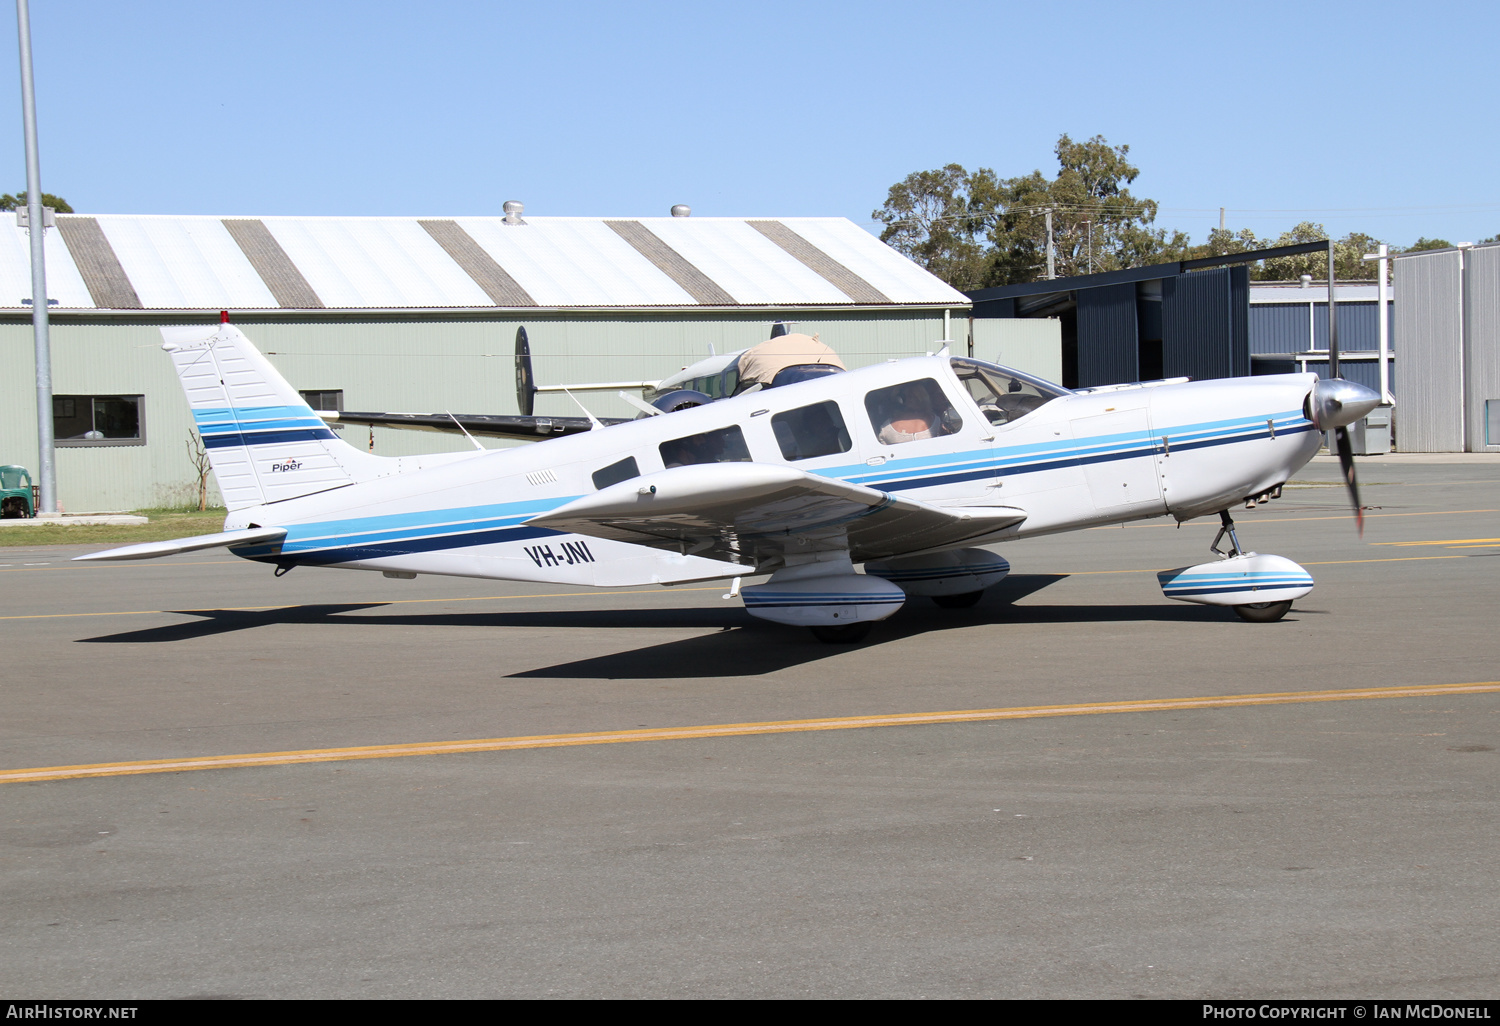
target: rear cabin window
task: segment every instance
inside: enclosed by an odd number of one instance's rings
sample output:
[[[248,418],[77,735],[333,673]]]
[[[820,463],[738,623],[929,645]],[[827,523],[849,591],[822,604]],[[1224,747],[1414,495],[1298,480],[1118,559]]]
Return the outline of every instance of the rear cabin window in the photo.
[[[741,430],[737,425],[726,428],[665,442],[659,446],[664,466],[668,468],[698,464],[722,462],[747,462],[751,459]]]
[[[934,379],[926,378],[868,392],[865,403],[876,436],[883,444],[894,444],[943,436],[962,430],[962,420]]]
[[[776,414],[771,417],[772,429],[784,458],[793,461],[846,452],[851,448],[851,441],[837,403],[832,400]]]
[[[634,457],[628,457],[595,472],[592,476],[592,481],[596,489],[601,490],[614,484],[640,476],[637,463]]]

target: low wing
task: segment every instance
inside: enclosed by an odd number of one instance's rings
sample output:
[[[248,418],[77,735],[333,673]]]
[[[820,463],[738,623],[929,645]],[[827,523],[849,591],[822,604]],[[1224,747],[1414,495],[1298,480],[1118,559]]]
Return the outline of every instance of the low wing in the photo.
[[[466,430],[470,435],[526,441],[532,441],[589,431],[592,425],[586,417],[548,417],[513,415],[494,415],[318,411],[324,420],[334,424],[353,424],[462,434]],[[627,422],[627,418],[600,418],[605,427]]]
[[[256,528],[189,537],[165,541],[137,544],[74,557],[72,561],[104,561],[148,559],[211,548],[258,544],[264,545],[281,541],[287,532],[284,527]]]
[[[785,553],[847,547],[854,563],[961,544],[1025,520],[1025,511],[1006,507],[946,508],[782,466],[752,463],[716,463],[668,469],[613,485],[527,521],[529,525],[661,548],[773,569]]]

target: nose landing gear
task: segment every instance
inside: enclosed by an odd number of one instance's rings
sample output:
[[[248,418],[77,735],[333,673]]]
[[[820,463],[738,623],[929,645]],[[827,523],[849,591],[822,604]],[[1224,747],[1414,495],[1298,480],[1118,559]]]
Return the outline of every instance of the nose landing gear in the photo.
[[[1292,602],[1311,592],[1314,581],[1301,566],[1284,557],[1246,552],[1242,549],[1228,510],[1220,511],[1221,526],[1209,548],[1220,558],[1214,562],[1158,573],[1158,579],[1165,595],[1170,598],[1197,603],[1232,607],[1240,618],[1248,622],[1264,623],[1278,621],[1290,610]],[[1230,546],[1228,552],[1221,549],[1220,544],[1227,536]]]

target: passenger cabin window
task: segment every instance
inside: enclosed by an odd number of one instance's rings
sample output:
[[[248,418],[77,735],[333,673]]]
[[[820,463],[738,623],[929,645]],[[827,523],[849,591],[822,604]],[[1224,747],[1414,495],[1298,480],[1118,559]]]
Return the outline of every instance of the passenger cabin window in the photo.
[[[837,403],[832,400],[776,414],[771,417],[772,429],[784,458],[793,461],[846,452],[851,449],[851,441]]]
[[[659,447],[664,465],[668,468],[690,465],[721,462],[749,462],[751,458],[741,430],[737,425],[727,428],[686,437],[663,443]]]
[[[1067,390],[1038,378],[995,365],[969,359],[955,358],[950,362],[960,381],[991,425],[1003,424],[1019,419],[1053,399],[1068,393]]]
[[[874,431],[881,443],[894,444],[949,435],[962,429],[962,420],[934,379],[926,378],[868,392],[865,402]]]
[[[628,457],[595,472],[591,477],[596,490],[601,490],[614,484],[640,476],[638,466],[634,457]]]

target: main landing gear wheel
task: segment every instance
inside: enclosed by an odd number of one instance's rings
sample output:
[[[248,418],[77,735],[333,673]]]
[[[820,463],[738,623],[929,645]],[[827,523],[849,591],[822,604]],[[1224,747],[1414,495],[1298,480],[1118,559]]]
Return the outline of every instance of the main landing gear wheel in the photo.
[[[1289,611],[1292,605],[1291,600],[1276,602],[1267,602],[1233,606],[1234,610],[1239,617],[1247,622],[1258,623],[1266,623],[1278,621]]]
[[[854,644],[864,639],[869,633],[873,624],[869,622],[858,622],[845,625],[834,625],[814,626],[810,628],[813,634],[819,641],[832,644]]]
[[[983,589],[970,592],[957,594],[931,596],[934,603],[943,609],[955,609],[968,608],[977,604],[983,598]]]

